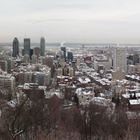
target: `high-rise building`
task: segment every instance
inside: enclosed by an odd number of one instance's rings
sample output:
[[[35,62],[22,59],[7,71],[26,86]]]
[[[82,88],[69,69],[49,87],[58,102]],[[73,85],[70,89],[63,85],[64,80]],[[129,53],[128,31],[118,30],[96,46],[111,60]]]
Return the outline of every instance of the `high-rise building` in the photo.
[[[5,60],[0,60],[0,69],[3,71],[7,72],[7,61]]]
[[[7,58],[7,73],[11,73],[11,71],[15,66],[15,61],[13,61],[13,60],[9,58],[8,60]]]
[[[15,77],[9,74],[5,75],[0,75],[0,88],[4,88],[8,90],[9,92],[10,93],[14,95],[15,91],[14,93],[15,89]]]
[[[63,52],[63,56],[66,62],[66,47],[61,47],[61,51]]]
[[[68,62],[69,61],[71,61],[72,63],[73,59],[73,53],[72,52],[68,52],[67,55]]]
[[[127,62],[126,55],[127,51],[126,48],[121,48],[119,47],[114,49],[113,60],[113,68],[116,72],[116,70],[120,70],[126,72],[127,68]]]
[[[19,42],[17,38],[15,37],[13,41],[13,51],[12,56],[15,57],[19,56]]]
[[[40,48],[39,47],[35,47],[33,50],[33,54],[37,56],[38,59],[40,55]]]
[[[31,60],[33,53],[33,49],[30,49],[29,59],[30,58]]]
[[[30,39],[29,38],[25,38],[24,41],[24,55],[27,54],[30,56]]]
[[[45,56],[45,38],[43,37],[41,37],[40,42],[40,54],[41,56]]]

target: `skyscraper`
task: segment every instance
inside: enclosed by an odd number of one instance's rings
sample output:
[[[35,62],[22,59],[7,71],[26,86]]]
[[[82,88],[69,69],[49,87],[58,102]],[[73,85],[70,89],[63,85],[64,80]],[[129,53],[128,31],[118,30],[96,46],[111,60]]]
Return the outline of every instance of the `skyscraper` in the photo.
[[[41,56],[45,56],[45,38],[43,37],[41,37],[40,42],[40,54]]]
[[[24,41],[24,55],[27,54],[30,56],[30,39],[29,38],[25,38]]]
[[[15,37],[13,41],[13,51],[12,56],[15,57],[19,56],[19,42],[17,38]]]
[[[68,61],[71,61],[72,63],[73,59],[73,53],[71,52],[67,52],[67,57]]]
[[[66,47],[61,47],[61,51],[63,52],[63,56],[66,62]]]
[[[126,48],[121,48],[119,47],[114,49],[114,52],[113,57],[114,55],[113,60],[113,66],[114,70],[120,69],[122,71],[126,72],[127,68],[127,62],[126,55],[127,51],[126,53]]]

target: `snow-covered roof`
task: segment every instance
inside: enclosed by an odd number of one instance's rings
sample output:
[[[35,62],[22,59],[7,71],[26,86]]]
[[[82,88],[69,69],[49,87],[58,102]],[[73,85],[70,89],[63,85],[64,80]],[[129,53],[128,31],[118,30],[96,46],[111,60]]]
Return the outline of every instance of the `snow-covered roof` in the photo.
[[[140,99],[131,99],[133,100],[129,100],[130,105],[140,105]]]
[[[13,108],[15,108],[17,104],[15,101],[11,100],[12,101],[7,102],[7,106],[8,105]]]
[[[63,96],[61,92],[56,90],[56,91],[45,92],[45,96],[46,98],[50,98],[55,95],[59,98],[63,98]]]
[[[94,93],[92,90],[93,89],[83,88],[79,88],[76,90],[76,94],[79,95],[86,95],[84,96],[89,95],[90,95]]]
[[[78,80],[79,82],[83,84],[87,84],[88,83],[92,81],[87,77],[83,78],[79,77]]]
[[[108,106],[111,102],[111,100],[110,99],[106,99],[101,97],[94,97],[91,102],[98,105],[104,106]]]
[[[124,94],[122,94],[123,97],[129,99],[130,98],[130,94],[128,93]],[[136,98],[140,98],[140,93],[135,93],[136,97]],[[133,93],[132,95],[134,95]]]

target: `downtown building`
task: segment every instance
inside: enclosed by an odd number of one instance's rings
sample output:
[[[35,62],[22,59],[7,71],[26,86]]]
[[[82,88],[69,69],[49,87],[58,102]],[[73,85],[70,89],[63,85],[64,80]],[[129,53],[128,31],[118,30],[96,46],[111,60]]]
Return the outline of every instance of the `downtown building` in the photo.
[[[41,56],[45,56],[45,38],[43,37],[41,37],[40,42],[40,54]]]
[[[15,37],[13,41],[13,50],[12,57],[18,57],[19,55],[19,42],[17,38]]]
[[[29,38],[25,38],[24,41],[24,54],[23,52],[24,56],[26,54],[30,56],[30,45],[31,47],[30,43],[30,39]]]

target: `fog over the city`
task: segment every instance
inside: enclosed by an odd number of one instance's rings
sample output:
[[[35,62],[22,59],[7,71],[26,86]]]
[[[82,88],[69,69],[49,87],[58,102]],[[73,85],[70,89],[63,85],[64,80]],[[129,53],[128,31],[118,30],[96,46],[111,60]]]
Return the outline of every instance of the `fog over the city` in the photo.
[[[41,36],[45,36],[48,42],[89,42],[97,43],[95,42],[101,43],[105,42],[130,43],[140,43],[140,27],[139,29],[140,21],[140,7],[139,9],[140,1],[138,0],[0,0],[0,42],[12,42],[13,37],[17,36],[21,42],[24,37],[30,37],[32,40],[32,42],[38,42]]]

